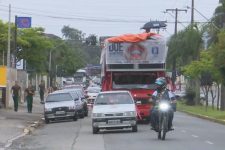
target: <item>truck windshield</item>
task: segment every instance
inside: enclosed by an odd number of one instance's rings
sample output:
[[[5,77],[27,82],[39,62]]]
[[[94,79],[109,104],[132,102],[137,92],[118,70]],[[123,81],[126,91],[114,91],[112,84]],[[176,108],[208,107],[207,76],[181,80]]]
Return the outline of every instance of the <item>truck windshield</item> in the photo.
[[[157,77],[156,73],[115,73],[113,76],[113,89],[155,89],[155,83],[154,85],[155,80]]]

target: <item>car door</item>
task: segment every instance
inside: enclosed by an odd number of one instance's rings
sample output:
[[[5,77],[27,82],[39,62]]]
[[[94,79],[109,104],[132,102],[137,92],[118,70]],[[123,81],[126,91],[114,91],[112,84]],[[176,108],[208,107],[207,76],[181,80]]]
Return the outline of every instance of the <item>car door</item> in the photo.
[[[77,93],[78,92],[73,92],[71,93],[73,97],[74,98],[75,106],[78,110],[82,108],[82,106],[81,99]]]

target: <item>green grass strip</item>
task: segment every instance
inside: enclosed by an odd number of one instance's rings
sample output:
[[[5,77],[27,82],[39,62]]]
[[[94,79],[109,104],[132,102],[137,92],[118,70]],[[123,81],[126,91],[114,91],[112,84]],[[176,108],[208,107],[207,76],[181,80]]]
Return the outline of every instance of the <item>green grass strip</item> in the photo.
[[[225,111],[220,111],[216,110],[216,108],[213,110],[211,106],[208,106],[207,110],[206,112],[206,107],[204,106],[189,106],[180,101],[177,104],[177,108],[179,112],[179,110],[182,111],[188,112],[192,114],[201,115],[216,119],[223,121],[225,121]]]

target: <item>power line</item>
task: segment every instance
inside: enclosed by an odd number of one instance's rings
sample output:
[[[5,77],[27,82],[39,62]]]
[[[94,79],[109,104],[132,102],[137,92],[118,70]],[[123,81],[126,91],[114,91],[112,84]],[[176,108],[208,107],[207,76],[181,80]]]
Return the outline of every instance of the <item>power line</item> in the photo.
[[[209,19],[198,10],[195,8],[193,8],[194,10],[206,20],[208,21],[204,23],[210,23],[216,28],[214,29],[220,30],[220,28],[218,27]],[[189,5],[188,7],[187,5],[187,9],[190,9]]]
[[[175,34],[177,34],[177,30],[178,16],[178,12],[183,12],[181,11],[187,12],[187,10],[185,9],[181,9],[175,8],[177,9],[166,9],[166,12],[172,11],[173,13],[175,10]]]
[[[186,26],[182,23],[191,23],[187,21],[182,21],[182,22],[178,20],[179,25],[180,23],[185,29]],[[174,18],[176,17],[169,12],[165,12],[167,11],[163,12],[166,13],[173,17]],[[169,22],[172,23],[176,23],[174,22]],[[167,23],[169,23],[168,21]]]
[[[57,12],[46,11],[34,9],[30,9],[18,7],[12,7],[12,8],[20,10],[24,10],[22,11],[26,10],[32,13],[33,11],[33,13],[37,13],[37,11],[39,15],[40,13],[39,12],[45,13],[46,15],[46,13],[49,14],[57,14]],[[71,13],[73,13],[75,12],[67,12],[70,13],[70,14],[68,14],[64,13],[63,15],[75,17],[79,17],[90,18],[88,16],[80,15],[71,15]],[[122,16],[125,17],[147,17],[145,16]],[[4,7],[7,8],[7,6],[5,5],[0,5],[0,7]],[[103,19],[107,19],[109,18],[105,18]],[[109,15],[112,16],[114,15]],[[57,16],[59,16],[58,14]],[[91,18],[93,18],[92,16]],[[95,16],[94,18],[96,18]]]

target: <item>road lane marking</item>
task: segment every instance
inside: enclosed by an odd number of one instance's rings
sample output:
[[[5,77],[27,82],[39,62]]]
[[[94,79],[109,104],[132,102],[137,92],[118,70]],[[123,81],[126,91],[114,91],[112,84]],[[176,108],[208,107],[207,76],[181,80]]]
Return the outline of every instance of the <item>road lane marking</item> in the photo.
[[[26,135],[27,135],[27,133],[23,133],[19,135],[12,138],[8,140],[7,141],[4,147],[7,148],[8,148],[12,145],[13,141],[14,141]]]
[[[200,136],[194,135],[192,135],[192,137],[197,138]]]
[[[181,130],[182,133],[186,133],[186,130]]]
[[[208,144],[213,145],[214,143],[210,141],[204,141]]]

